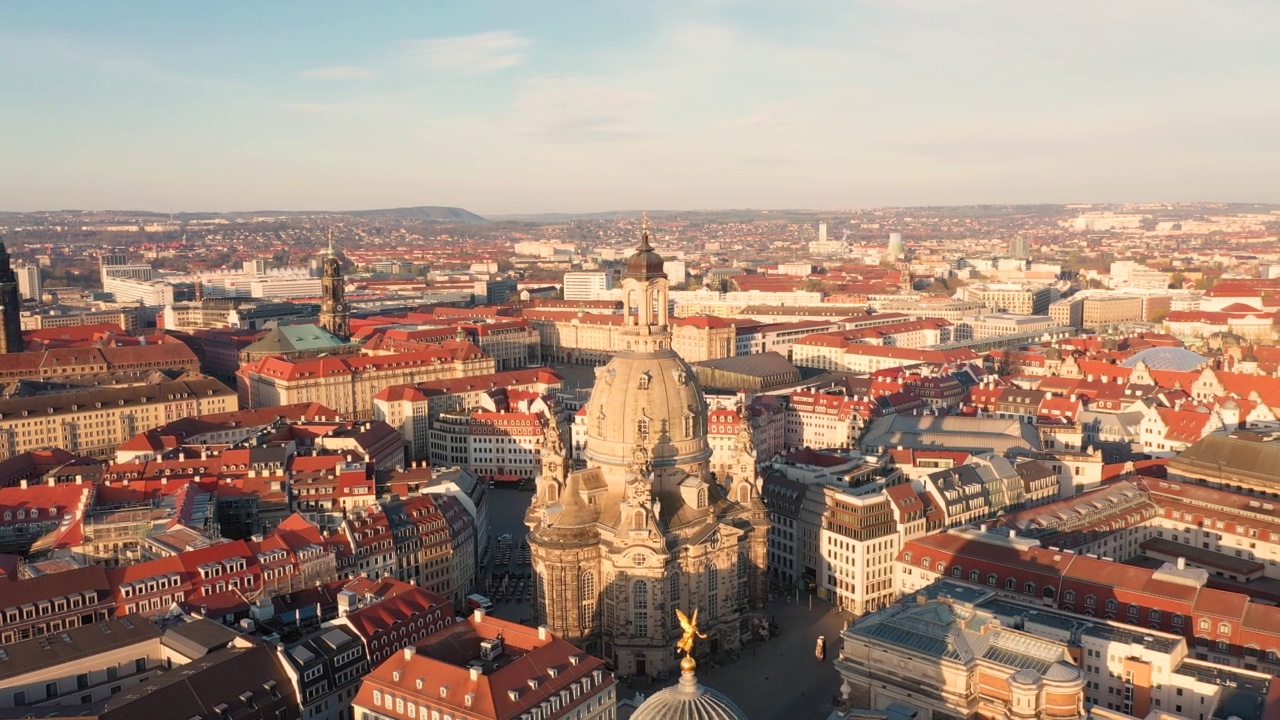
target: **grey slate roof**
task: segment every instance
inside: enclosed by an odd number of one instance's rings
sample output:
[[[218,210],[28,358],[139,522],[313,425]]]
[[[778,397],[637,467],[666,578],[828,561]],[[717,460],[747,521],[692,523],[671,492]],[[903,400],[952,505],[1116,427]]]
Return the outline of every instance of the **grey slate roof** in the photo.
[[[892,415],[873,420],[861,441],[863,448],[891,448],[899,446],[912,449],[937,448],[1004,454],[1011,450],[1039,452],[1042,448],[1038,434],[1034,427],[1015,419],[983,418],[956,416],[924,416]]]
[[[1267,441],[1248,433],[1234,433],[1230,435],[1210,434],[1188,448],[1169,461],[1168,472],[1172,477],[1184,472],[1193,476],[1227,480],[1238,478],[1280,489],[1280,441]]]
[[[761,353],[720,358],[693,363],[695,370],[702,367],[713,368],[727,372],[759,377],[764,377],[786,373],[793,374],[798,378],[800,374],[799,370],[780,353],[772,351]]]

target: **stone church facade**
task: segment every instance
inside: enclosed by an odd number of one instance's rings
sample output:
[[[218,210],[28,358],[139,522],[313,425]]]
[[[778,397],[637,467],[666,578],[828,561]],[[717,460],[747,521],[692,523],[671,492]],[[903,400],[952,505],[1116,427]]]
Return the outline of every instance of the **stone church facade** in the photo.
[[[767,599],[766,542],[768,523],[761,499],[755,452],[750,431],[738,439],[734,470],[718,482],[710,475],[706,404],[692,368],[672,349],[668,313],[668,288],[661,257],[650,247],[647,226],[638,249],[628,260],[623,286],[626,313],[618,350],[608,364],[597,369],[596,384],[586,408],[585,469],[573,470],[561,429],[549,423],[541,476],[526,520],[535,579],[535,614],[552,632],[609,661],[621,675],[651,675],[674,671],[679,663],[673,646],[681,634],[674,609],[699,610],[699,624],[709,636],[697,646],[707,654],[738,648],[745,639],[761,631]]]

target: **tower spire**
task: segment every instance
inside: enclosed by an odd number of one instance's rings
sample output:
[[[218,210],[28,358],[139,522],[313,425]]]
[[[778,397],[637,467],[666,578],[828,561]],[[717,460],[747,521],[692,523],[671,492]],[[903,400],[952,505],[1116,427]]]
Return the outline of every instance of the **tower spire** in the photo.
[[[20,316],[21,302],[17,278],[11,266],[11,259],[6,247],[3,236],[0,236],[0,353],[9,353],[22,352],[24,348],[22,337]]]
[[[647,215],[647,210],[642,213],[642,229],[641,244],[637,251],[642,252],[652,250],[650,243],[648,220]]]
[[[342,272],[341,262],[336,255],[331,228],[328,232],[329,239],[328,256],[324,258],[321,280],[322,297],[319,319],[321,325],[334,335],[346,340],[350,338],[349,317],[349,307],[345,299],[345,283]]]

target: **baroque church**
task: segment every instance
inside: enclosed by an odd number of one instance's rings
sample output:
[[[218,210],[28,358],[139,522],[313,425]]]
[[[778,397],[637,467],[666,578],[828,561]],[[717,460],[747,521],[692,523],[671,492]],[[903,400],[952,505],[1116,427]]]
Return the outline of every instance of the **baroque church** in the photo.
[[[710,474],[706,403],[692,368],[672,349],[668,313],[668,282],[661,257],[651,246],[646,222],[639,248],[628,258],[623,284],[625,316],[619,348],[608,365],[597,368],[595,385],[586,407],[588,425],[582,469],[573,471],[562,429],[553,421],[547,425],[541,475],[526,520],[535,579],[535,615],[553,632],[612,663],[622,675],[653,675],[676,670],[675,641],[682,635],[673,611],[698,609],[707,638],[698,649],[710,653],[738,648],[745,639],[761,632],[767,599],[766,554],[767,517],[761,498],[755,451],[749,429],[738,439],[736,468],[719,481]]]

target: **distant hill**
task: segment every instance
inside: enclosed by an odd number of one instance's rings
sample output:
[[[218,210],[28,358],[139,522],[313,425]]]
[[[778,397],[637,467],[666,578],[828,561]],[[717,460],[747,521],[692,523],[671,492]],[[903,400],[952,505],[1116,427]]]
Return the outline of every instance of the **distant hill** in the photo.
[[[610,211],[579,213],[536,213],[495,215],[488,219],[495,221],[526,222],[537,224],[549,224],[577,220],[610,220],[626,218],[639,218],[642,210],[618,210]],[[697,214],[701,211],[653,210],[646,211],[650,217],[671,217],[679,215],[690,215]]]
[[[274,216],[291,217],[325,215],[370,218],[384,217],[405,220],[415,220],[448,223],[485,223],[487,219],[462,208],[438,206],[418,206],[414,207],[344,211],[280,211],[266,210],[250,212],[242,212],[224,213],[228,217]]]
[[[414,219],[454,223],[478,223],[489,222],[486,218],[461,208],[438,206],[419,206],[415,207],[353,211],[341,213],[358,217],[392,217],[404,219]]]

